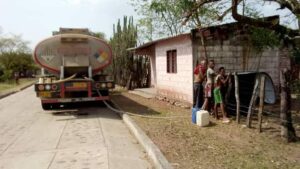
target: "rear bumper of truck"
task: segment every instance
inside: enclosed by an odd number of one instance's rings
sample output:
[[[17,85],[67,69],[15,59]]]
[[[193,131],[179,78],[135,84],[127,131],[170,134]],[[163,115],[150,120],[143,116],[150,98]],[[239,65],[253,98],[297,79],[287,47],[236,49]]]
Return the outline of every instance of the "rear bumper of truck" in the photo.
[[[110,99],[109,96],[100,96],[98,97],[92,97],[76,98],[42,98],[41,101],[44,105],[45,102],[45,104],[58,103],[69,103],[82,102],[95,101],[108,100]]]

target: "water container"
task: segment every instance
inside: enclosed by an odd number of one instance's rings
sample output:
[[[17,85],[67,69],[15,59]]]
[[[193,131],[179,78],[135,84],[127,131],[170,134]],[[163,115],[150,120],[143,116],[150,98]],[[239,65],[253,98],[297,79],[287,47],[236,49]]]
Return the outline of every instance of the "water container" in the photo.
[[[209,125],[209,112],[205,110],[200,110],[196,112],[196,124],[199,126],[204,127]]]
[[[199,108],[192,108],[192,123],[196,124],[196,115],[199,110]]]

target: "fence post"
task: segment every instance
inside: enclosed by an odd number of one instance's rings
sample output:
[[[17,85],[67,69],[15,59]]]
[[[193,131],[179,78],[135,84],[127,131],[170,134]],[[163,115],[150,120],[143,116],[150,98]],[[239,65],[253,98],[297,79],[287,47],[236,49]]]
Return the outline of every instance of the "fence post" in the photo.
[[[252,117],[252,113],[253,105],[255,105],[255,102],[257,98],[257,93],[259,92],[257,92],[259,81],[259,77],[257,74],[254,87],[251,100],[249,106],[247,117],[247,121],[246,124],[248,128],[251,128]]]
[[[238,77],[236,72],[234,72],[235,87],[235,91],[236,105],[236,121],[239,125],[240,121],[240,104],[239,89],[239,84]]]
[[[263,74],[260,79],[260,90],[259,99],[260,97],[259,101],[260,99],[259,105],[258,120],[258,131],[261,132],[262,132],[262,115],[264,106],[265,90],[265,78],[266,78]]]

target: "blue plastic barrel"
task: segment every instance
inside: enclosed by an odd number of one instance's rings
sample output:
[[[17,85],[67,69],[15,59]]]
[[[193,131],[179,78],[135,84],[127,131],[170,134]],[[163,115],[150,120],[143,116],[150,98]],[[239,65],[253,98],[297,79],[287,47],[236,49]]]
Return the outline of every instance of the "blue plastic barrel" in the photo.
[[[197,111],[201,110],[198,108],[192,108],[192,123],[196,124],[196,117]]]

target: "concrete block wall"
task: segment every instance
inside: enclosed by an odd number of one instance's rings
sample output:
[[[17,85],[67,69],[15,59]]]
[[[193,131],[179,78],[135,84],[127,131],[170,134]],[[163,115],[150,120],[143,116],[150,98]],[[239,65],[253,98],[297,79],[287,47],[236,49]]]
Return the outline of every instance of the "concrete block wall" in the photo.
[[[193,73],[192,75],[193,69],[192,44],[191,40],[188,35],[183,37],[177,38],[166,41],[160,42],[156,44],[155,50],[156,74],[156,87],[158,91],[158,94],[166,96],[174,99],[186,101],[192,103],[193,97]],[[167,73],[167,50],[177,50],[177,73]]]
[[[250,50],[250,53],[247,46],[234,45],[228,40],[222,42],[223,46],[221,46],[219,42],[213,43],[217,45],[211,46],[207,46],[206,49],[208,58],[215,60],[216,66],[215,70],[222,66],[225,67],[227,72],[235,72],[256,71],[260,71],[268,73],[271,77],[275,85],[278,86],[280,82],[279,81],[279,69],[281,61],[287,59],[281,59],[284,57],[280,57],[280,49],[269,49],[260,54]],[[203,56],[203,52],[204,50],[203,46],[198,45],[197,50],[197,56],[199,57]],[[285,66],[289,64],[287,63]]]

